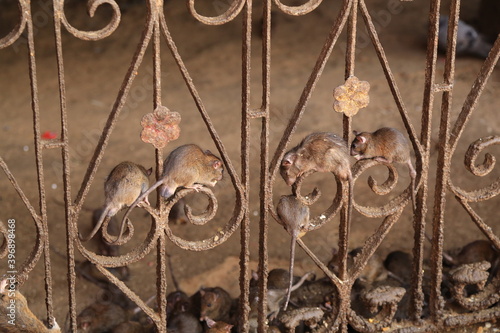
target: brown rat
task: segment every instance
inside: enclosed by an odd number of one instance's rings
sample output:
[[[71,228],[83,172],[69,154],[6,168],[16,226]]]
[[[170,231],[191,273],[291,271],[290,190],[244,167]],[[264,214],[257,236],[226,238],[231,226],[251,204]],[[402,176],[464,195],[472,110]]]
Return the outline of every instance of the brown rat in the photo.
[[[412,263],[413,265],[413,258],[411,254],[403,251],[396,250],[389,253],[384,261],[384,266],[388,271],[390,277],[401,283],[402,286],[408,286],[410,285],[413,272]]]
[[[280,173],[286,183],[290,186],[303,174],[311,170],[319,172],[332,172],[342,180],[351,180],[351,172],[349,158],[349,154],[346,142],[341,138],[333,133],[323,132],[317,132],[306,136],[300,143],[285,154],[281,162]]]
[[[268,289],[287,289],[289,286],[290,275],[290,271],[280,268],[276,268],[269,271],[267,281],[267,285]],[[298,278],[294,277],[293,276],[293,281],[298,280]]]
[[[54,328],[49,329],[32,313],[28,306],[26,298],[18,291],[8,286],[8,279],[0,280],[0,332],[5,333],[17,333],[21,332],[26,333],[59,333],[61,332],[60,328],[54,319]]]
[[[200,320],[203,321],[208,319],[208,318],[214,321],[222,321],[230,323],[231,321],[231,312],[233,303],[232,299],[227,291],[220,287],[216,287],[212,288],[206,288],[200,289],[201,301],[201,309]]]
[[[218,181],[222,180],[223,176],[223,166],[222,161],[208,150],[203,151],[200,147],[194,144],[187,144],[176,148],[165,158],[163,172],[159,180],[139,196],[129,208],[123,218],[118,239],[120,239],[124,231],[125,221],[129,213],[136,205],[158,187],[163,186],[160,192],[163,197],[168,198],[172,196],[178,187],[191,188],[197,190],[204,186],[215,186]]]
[[[365,159],[373,159],[380,162],[389,163],[402,163],[407,165],[411,179],[411,194],[413,210],[416,211],[415,190],[415,184],[416,172],[411,161],[410,154],[410,144],[404,135],[399,131],[393,128],[385,127],[377,130],[371,133],[367,132],[361,132],[353,131],[355,137],[352,142],[351,147],[350,154],[358,160]]]
[[[458,253],[452,255],[447,252],[443,251],[443,258],[445,263],[449,265],[456,266],[481,262],[486,261],[491,264],[489,280],[498,275],[499,271],[500,259],[499,252],[490,240],[482,239],[480,240],[476,240],[469,243],[462,247]]]
[[[119,325],[127,320],[127,313],[122,307],[110,302],[95,302],[90,305],[80,312],[77,318],[77,332],[80,333],[86,332],[91,333],[107,332],[112,330]]]
[[[282,196],[278,204],[277,209],[278,216],[280,217],[280,221],[279,221],[291,236],[289,279],[289,284],[284,309],[286,311],[289,302],[293,281],[293,271],[295,250],[295,246],[297,239],[303,236],[307,231],[309,224],[309,207],[300,202],[296,197],[292,195]]]
[[[208,318],[207,323],[208,329],[205,333],[230,333],[232,328],[234,325],[229,324],[222,321],[214,321]]]
[[[106,217],[111,217],[115,215],[122,209],[130,206],[135,203],[138,198],[146,191],[149,185],[149,179],[152,169],[146,170],[143,166],[130,162],[126,161],[117,165],[110,173],[106,179],[104,186],[105,198],[105,204],[102,213],[92,231],[86,238],[79,234],[80,240],[87,241],[93,237],[99,230]],[[142,198],[147,202],[147,196]]]

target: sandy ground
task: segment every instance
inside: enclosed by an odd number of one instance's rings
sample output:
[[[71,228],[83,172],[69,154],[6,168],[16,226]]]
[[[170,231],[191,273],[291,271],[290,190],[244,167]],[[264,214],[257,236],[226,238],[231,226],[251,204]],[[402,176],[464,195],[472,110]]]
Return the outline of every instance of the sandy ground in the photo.
[[[114,102],[141,35],[146,16],[146,7],[143,3],[122,2],[122,20],[117,30],[105,40],[94,42],[81,41],[63,30],[64,61],[71,150],[71,197],[76,196],[101,131]],[[168,1],[165,5],[166,18],[173,37],[216,129],[236,170],[240,169],[241,74],[241,15],[224,26],[206,26],[197,22],[180,2]],[[313,12],[302,17],[291,17],[277,11],[273,17],[271,91],[271,149],[273,153],[300,95],[340,6],[340,1],[326,1]],[[425,34],[429,1],[400,2],[389,0],[368,1],[368,7],[374,18],[392,70],[414,127],[420,132],[425,66]],[[38,209],[38,191],[35,165],[27,52],[24,40],[0,52],[0,108],[2,115],[0,131],[0,153],[33,206]],[[153,147],[140,141],[140,120],[144,114],[152,111],[152,55],[149,47],[84,205],[78,224],[82,232],[90,230],[90,211],[103,204],[102,182],[113,166],[124,160],[133,160],[149,167],[155,164]],[[175,274],[183,290],[191,294],[201,286],[223,285],[235,298],[239,294],[237,257],[239,253],[240,236],[237,230],[229,240],[215,249],[200,253],[182,250],[168,241],[167,252],[171,255]],[[356,76],[371,83],[370,105],[354,118],[354,128],[371,131],[383,126],[404,128],[384,75],[360,19],[360,34],[356,59]],[[52,18],[45,8],[47,0],[34,4],[38,88],[42,132],[53,131],[59,135],[59,100]],[[178,145],[193,142],[215,151],[215,147],[167,47],[162,44],[162,103],[182,115],[181,138],[165,147],[165,154]],[[342,117],[332,110],[332,89],[343,83],[345,32],[327,64],[292,140],[293,145],[311,131],[330,131],[341,133]],[[469,189],[479,188],[491,183],[499,174],[498,167],[484,179],[473,176],[463,166],[464,153],[472,141],[500,132],[495,101],[500,87],[500,74],[497,69],[487,87],[453,157],[452,173],[453,182]],[[43,151],[50,245],[64,253],[65,233],[60,152],[55,149]],[[19,264],[27,257],[36,236],[33,222],[28,211],[5,176],[0,176],[0,220],[16,219],[17,253]],[[229,220],[234,208],[234,188],[227,176],[214,190],[219,202],[219,209],[215,219],[206,226],[172,225],[175,235],[190,239],[202,239],[214,234]],[[445,248],[458,247],[483,236],[463,210],[450,195],[447,202]],[[251,157],[251,261],[258,262],[259,150],[260,121],[254,120],[252,124]],[[453,122],[483,62],[479,59],[467,57],[457,60],[452,120]],[[145,299],[155,292],[155,250],[141,261],[130,265],[131,276],[127,284]],[[393,250],[411,250],[413,242],[411,211],[408,206],[377,252],[382,256]],[[53,253],[51,257],[55,314],[58,321],[63,322],[68,310],[65,259]],[[303,239],[319,258],[326,262],[338,240],[338,219],[307,236]],[[270,220],[269,262],[271,267],[287,267],[289,239],[282,227]],[[31,273],[28,284],[22,289],[37,316],[45,317],[44,303],[43,264],[41,260]],[[73,1],[66,6],[69,23],[81,29],[99,29],[106,24],[109,11],[103,8],[93,20],[87,17],[83,4]],[[252,50],[251,106],[259,107],[261,98],[261,49],[259,36],[255,32]],[[359,247],[381,222],[353,213],[350,247]],[[77,282],[77,298],[79,310],[93,301],[98,288],[78,277]],[[496,199],[472,205],[498,234]],[[15,26],[15,9],[10,3],[0,2],[0,37]],[[314,209],[316,213],[325,208],[335,192],[323,176],[314,175],[308,183],[311,187],[321,184],[323,198]],[[387,199],[367,191],[366,176],[355,185],[355,200],[360,203],[384,203]],[[134,219],[146,221],[135,225],[138,234],[128,249],[141,242],[150,225],[149,219],[137,210]],[[432,150],[428,226],[432,223],[433,193],[437,154]],[[316,269],[314,264],[301,250],[297,250],[297,273]],[[436,97],[433,120],[433,142],[438,143],[439,110],[440,96]],[[404,167],[400,167],[400,183],[388,197],[395,196],[409,184],[409,178]],[[199,3],[204,13],[216,15],[225,2]],[[477,5],[472,1],[464,3],[463,18],[473,18]],[[275,199],[289,191],[281,179],[277,179],[274,189]],[[380,182],[384,181],[386,171],[380,166],[371,173]],[[255,4],[254,19],[257,23],[261,15],[260,4]],[[444,59],[438,58],[438,81],[443,71]],[[196,201],[203,196],[191,196],[190,202]],[[95,250],[95,244],[90,241],[88,247]],[[173,288],[169,277],[169,292]]]

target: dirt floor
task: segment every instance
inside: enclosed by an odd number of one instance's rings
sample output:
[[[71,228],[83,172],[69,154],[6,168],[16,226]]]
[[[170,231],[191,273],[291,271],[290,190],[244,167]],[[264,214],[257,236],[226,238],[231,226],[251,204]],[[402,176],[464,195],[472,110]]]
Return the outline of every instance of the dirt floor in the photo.
[[[64,60],[71,163],[71,196],[76,197],[103,126],[114,103],[140,38],[146,18],[146,5],[138,1],[118,1],[122,9],[121,23],[115,32],[104,40],[93,42],[79,40],[63,29]],[[207,111],[235,169],[240,173],[241,71],[241,16],[222,26],[204,26],[191,16],[182,1],[166,1],[165,7],[166,18],[173,38],[198,90]],[[273,9],[271,92],[271,157],[274,152],[340,7],[340,1],[324,1],[314,12],[301,17],[292,17]],[[430,1],[401,2],[390,0],[369,0],[367,5],[374,18],[394,76],[415,129],[420,132],[425,68],[427,15]],[[0,108],[2,116],[0,127],[0,155],[7,164],[32,205],[38,210],[38,189],[35,165],[27,50],[24,37],[13,45],[0,51]],[[124,160],[139,162],[148,167],[155,166],[154,148],[139,139],[141,117],[153,109],[152,53],[150,45],[85,201],[78,225],[84,234],[90,230],[91,210],[100,207],[104,201],[103,180],[114,166]],[[238,229],[225,243],[210,251],[198,252],[182,250],[169,241],[166,250],[171,256],[175,275],[184,291],[192,294],[200,287],[222,285],[235,297],[239,296],[238,275],[238,258],[240,251],[240,237]],[[50,0],[40,0],[33,5],[38,90],[42,132],[51,131],[60,136],[59,94]],[[359,18],[360,29],[355,74],[371,84],[369,106],[354,117],[354,129],[371,131],[384,126],[405,129],[381,67],[363,25]],[[180,144],[195,143],[213,151],[217,151],[167,47],[162,40],[162,99],[164,105],[182,115],[180,138],[163,149],[165,155]],[[476,110],[461,139],[452,164],[452,182],[467,189],[477,189],[492,183],[500,174],[498,167],[484,179],[471,175],[464,166],[463,157],[470,143],[480,138],[500,133],[497,111],[500,74],[497,68],[485,89]],[[344,82],[345,46],[346,37],[344,31],[325,68],[292,141],[295,145],[307,134],[314,131],[342,132],[342,117],[332,110],[332,90]],[[61,155],[57,148],[42,152],[51,248],[65,253],[66,233],[64,218]],[[16,219],[17,258],[19,265],[26,259],[36,238],[34,223],[29,212],[3,173],[0,177],[0,220]],[[171,225],[174,234],[189,240],[199,240],[214,236],[233,214],[235,191],[228,176],[213,189],[220,205],[215,220],[202,227],[191,225]],[[445,248],[455,248],[484,237],[455,199],[449,195],[447,202],[445,236]],[[258,260],[259,182],[259,153],[260,119],[251,122],[251,189],[250,206],[251,220],[250,255],[254,269]],[[466,57],[457,59],[453,96],[452,123],[456,117],[482,64],[481,58]],[[145,300],[155,293],[155,250],[142,260],[130,265],[131,275],[127,284]],[[381,257],[394,250],[412,251],[413,239],[411,211],[409,205],[377,251]],[[64,322],[68,309],[66,260],[52,251],[51,257],[55,315],[59,323]],[[385,168],[378,167],[367,173],[355,185],[355,201],[364,204],[379,204],[400,193],[410,183],[405,167],[400,166],[400,183],[390,195],[381,197],[370,192],[366,182],[369,172],[381,183],[386,179]],[[322,261],[327,262],[338,240],[338,217],[331,223],[306,235],[303,240]],[[42,258],[31,273],[27,284],[21,288],[36,316],[45,317],[44,267]],[[110,11],[103,8],[92,20],[86,15],[84,3],[74,0],[67,3],[66,16],[72,25],[83,30],[96,30],[108,23]],[[269,268],[288,266],[289,238],[283,228],[270,219]],[[261,39],[256,31],[252,39],[251,106],[256,109],[261,104]],[[367,218],[357,212],[353,214],[350,248],[361,246],[382,220]],[[324,195],[312,212],[320,213],[335,194],[335,188],[325,181],[325,175],[314,175],[307,181],[310,188],[319,185]],[[0,36],[5,36],[16,24],[16,9],[11,2],[0,1]],[[496,222],[498,198],[472,205],[498,235],[500,230]],[[78,311],[94,301],[98,288],[81,278],[77,278]],[[138,209],[132,219],[146,221],[135,225],[137,235],[122,253],[141,243],[150,227],[150,220]],[[427,225],[430,231],[434,200],[433,191],[436,172],[437,145],[431,155]],[[318,269],[304,252],[297,249],[296,273]],[[227,1],[209,1],[197,4],[206,15],[219,14]],[[438,145],[440,96],[436,95],[433,122],[433,142]],[[462,18],[472,20],[477,9],[475,0],[463,3]],[[273,187],[275,200],[290,190],[278,177]],[[192,195],[188,201],[200,211],[204,209],[197,199],[206,200],[202,195]],[[442,78],[444,59],[439,56],[437,80]],[[261,10],[259,2],[254,9],[254,21],[259,22]],[[96,250],[95,242],[90,241],[87,248]],[[174,290],[169,276],[168,291]],[[499,148],[489,148],[494,156]],[[0,271],[6,267],[2,259]]]

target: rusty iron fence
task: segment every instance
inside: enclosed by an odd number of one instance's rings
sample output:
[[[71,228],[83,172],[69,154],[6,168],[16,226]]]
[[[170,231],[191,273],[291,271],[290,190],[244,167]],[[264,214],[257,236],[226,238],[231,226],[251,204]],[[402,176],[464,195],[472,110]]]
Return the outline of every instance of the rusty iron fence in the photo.
[[[187,1],[190,14],[205,25],[222,25],[242,16],[241,157],[241,173],[237,172],[218,133],[213,125],[198,91],[177,49],[164,16],[163,1],[146,0],[148,15],[140,41],[96,147],[82,183],[76,191],[71,187],[70,149],[71,145],[67,112],[65,71],[62,41],[63,29],[81,40],[96,41],[110,36],[120,24],[121,12],[114,0],[89,0],[87,6],[91,17],[100,5],[110,5],[113,13],[108,25],[97,31],[82,31],[71,25],[66,18],[63,0],[53,0],[53,8],[60,104],[61,138],[52,140],[42,139],[32,12],[30,0],[17,0],[20,16],[16,27],[0,40],[0,48],[8,48],[23,36],[28,47],[34,134],[39,200],[38,207],[28,199],[4,157],[0,155],[0,166],[32,216],[36,228],[37,238],[29,257],[17,270],[17,279],[21,285],[29,279],[30,273],[40,260],[44,260],[47,318],[50,327],[54,321],[51,263],[43,156],[46,150],[54,149],[62,152],[69,300],[70,331],[77,331],[75,254],[77,250],[143,310],[153,321],[159,332],[166,332],[166,242],[170,241],[181,248],[197,251],[211,249],[223,243],[237,231],[241,233],[239,331],[249,332],[250,259],[249,198],[250,131],[251,119],[261,119],[260,171],[259,275],[258,332],[266,332],[267,323],[268,225],[273,218],[278,219],[273,200],[273,187],[282,159],[332,51],[343,31],[347,30],[347,44],[345,61],[345,80],[355,75],[356,55],[356,37],[364,23],[382,67],[416,157],[416,209],[413,218],[414,238],[412,284],[407,292],[411,295],[409,316],[405,321],[397,322],[393,319],[400,297],[389,297],[377,304],[382,318],[375,322],[355,312],[351,307],[350,295],[355,281],[411,200],[410,186],[381,207],[366,207],[349,200],[348,185],[337,179],[337,193],[330,207],[322,214],[311,218],[310,230],[319,228],[340,215],[338,250],[340,260],[338,272],[332,272],[299,238],[298,243],[336,287],[336,305],[322,319],[313,332],[347,332],[348,325],[361,332],[393,331],[398,332],[440,331],[500,318],[500,309],[496,304],[500,298],[498,277],[493,278],[483,290],[473,295],[464,294],[464,290],[469,284],[484,285],[488,277],[483,266],[465,267],[476,280],[455,282],[452,289],[453,296],[462,308],[461,313],[446,311],[441,287],[443,276],[442,262],[445,195],[452,194],[487,238],[500,250],[500,239],[472,207],[471,203],[491,199],[500,192],[499,180],[481,190],[467,191],[455,185],[450,176],[451,158],[500,55],[500,38],[496,41],[471,88],[457,119],[452,121],[450,115],[455,69],[456,41],[460,0],[451,0],[445,67],[442,79],[438,76],[437,64],[440,0],[431,1],[429,13],[428,38],[420,134],[411,121],[365,0],[344,0],[275,151],[270,150],[269,135],[273,120],[270,112],[271,30],[271,6],[291,16],[305,15],[318,7],[323,0],[310,0],[299,6],[289,6],[278,0],[263,0],[262,56],[262,98],[260,107],[252,109],[250,101],[252,26],[252,0],[233,0],[221,15],[210,17],[197,12],[194,0]],[[152,44],[153,63],[154,111],[149,117],[158,121],[175,118],[163,105],[160,45],[163,41],[167,44],[223,162],[234,188],[236,201],[233,214],[220,233],[200,241],[189,241],[174,235],[168,224],[168,215],[174,203],[195,190],[186,188],[178,192],[172,201],[158,200],[158,207],[143,206],[153,218],[151,229],[142,243],[125,255],[107,257],[88,250],[78,239],[77,221],[88,193],[148,47]],[[105,268],[124,266],[140,260],[156,249],[156,266],[158,307],[156,311]],[[351,268],[347,265],[351,209],[367,217],[384,219],[376,231],[366,241]],[[466,154],[465,165],[473,175],[484,176],[493,169],[496,159],[487,153],[484,162],[478,166],[476,161],[485,148],[498,144],[498,136],[488,136],[473,142]],[[442,94],[440,113],[438,158],[435,189],[429,187],[432,122],[432,112],[435,106],[434,96]],[[426,213],[432,209],[432,238],[430,294],[428,304],[424,304],[423,271]],[[210,189],[204,187],[201,191],[210,202],[203,216],[192,217],[193,223],[204,224],[211,220],[217,208],[217,199]],[[383,185],[370,184],[375,193],[391,191],[397,181],[397,170],[391,165],[386,163],[390,176]],[[354,182],[366,170],[380,162],[370,160],[356,162],[352,169]],[[163,151],[164,141],[154,142],[156,149],[156,177],[160,177],[164,161]],[[352,139],[352,117],[343,114],[343,137],[349,143]],[[7,226],[0,221],[3,239],[0,257],[6,261]],[[312,205],[314,197],[305,200],[300,194],[301,177],[294,188],[296,195]],[[435,190],[435,199],[429,208],[429,192]],[[130,232],[127,241],[132,235],[133,225],[129,223]],[[175,134],[169,134],[168,139],[175,139]]]

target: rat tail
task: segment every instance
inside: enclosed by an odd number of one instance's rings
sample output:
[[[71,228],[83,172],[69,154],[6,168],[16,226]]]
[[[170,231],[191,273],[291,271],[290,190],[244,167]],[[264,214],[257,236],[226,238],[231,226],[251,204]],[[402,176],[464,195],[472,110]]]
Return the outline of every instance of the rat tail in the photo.
[[[147,198],[148,195],[157,188],[163,183],[163,179],[160,179],[155,183],[147,190],[140,195],[129,207],[126,212],[122,220],[118,237],[110,244],[112,244],[116,243],[120,241],[125,230],[126,218],[127,220],[128,216],[132,210],[132,209],[136,207],[138,203]]]
[[[110,208],[108,204],[103,210],[100,216],[98,221],[91,232],[87,237],[83,237],[81,233],[79,233],[79,237],[80,241],[86,242],[87,241],[94,237],[101,227],[105,219],[109,214],[110,212]]]
[[[297,237],[297,232],[294,232],[294,235],[293,233],[291,239],[290,254],[290,258],[289,273],[290,277],[289,281],[289,285],[284,306],[284,310],[285,312],[289,303],[291,293],[293,284],[293,278],[294,258],[295,248]]]
[[[412,205],[414,216],[416,213],[416,209],[417,211],[416,204],[416,172],[410,159],[409,158],[407,163],[410,175],[411,183],[411,193]]]

